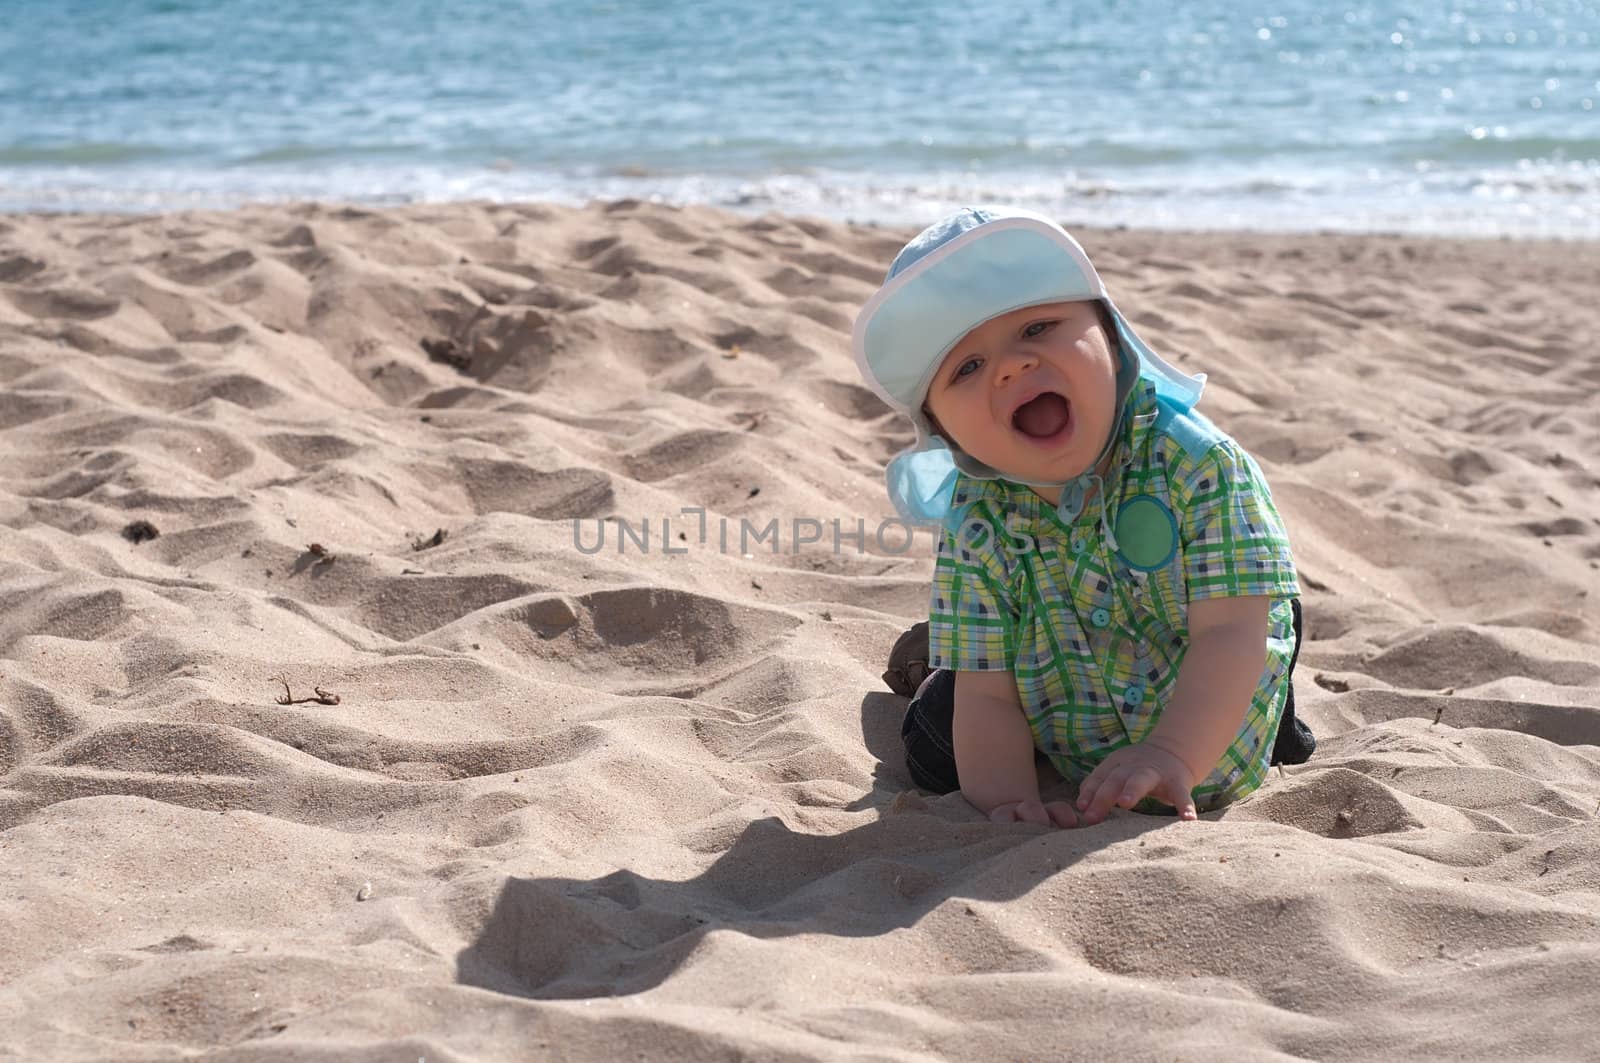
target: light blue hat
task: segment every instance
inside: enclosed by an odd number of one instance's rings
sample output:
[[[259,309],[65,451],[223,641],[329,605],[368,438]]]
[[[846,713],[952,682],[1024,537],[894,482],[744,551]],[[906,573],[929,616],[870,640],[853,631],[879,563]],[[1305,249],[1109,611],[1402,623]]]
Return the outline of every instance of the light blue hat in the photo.
[[[1098,299],[1113,316],[1125,366],[1153,382],[1158,396],[1184,412],[1192,408],[1202,392],[1205,376],[1183,374],[1146,346],[1116,308],[1084,250],[1062,227],[1042,215],[1012,207],[967,207],[939,221],[914,238],[894,259],[884,283],[858,314],[853,333],[854,356],[866,382],[891,407],[909,416],[916,428],[916,442],[889,462],[886,479],[891,498],[902,518],[912,524],[944,524],[952,515],[952,499],[958,472],[980,479],[1012,479],[949,445],[937,435],[921,409],[935,373],[956,343],[978,324],[1010,311],[1044,303]],[[1062,495],[1084,496],[1081,484]]]

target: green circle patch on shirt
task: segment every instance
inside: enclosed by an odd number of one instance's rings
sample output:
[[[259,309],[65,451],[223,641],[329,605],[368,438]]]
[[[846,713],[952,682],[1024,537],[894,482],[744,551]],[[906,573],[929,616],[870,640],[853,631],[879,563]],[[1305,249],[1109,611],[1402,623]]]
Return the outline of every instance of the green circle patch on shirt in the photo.
[[[1176,553],[1178,544],[1178,527],[1171,510],[1161,501],[1149,494],[1139,494],[1122,505],[1115,522],[1115,534],[1119,552],[1128,564],[1137,570],[1150,571],[1166,565]]]

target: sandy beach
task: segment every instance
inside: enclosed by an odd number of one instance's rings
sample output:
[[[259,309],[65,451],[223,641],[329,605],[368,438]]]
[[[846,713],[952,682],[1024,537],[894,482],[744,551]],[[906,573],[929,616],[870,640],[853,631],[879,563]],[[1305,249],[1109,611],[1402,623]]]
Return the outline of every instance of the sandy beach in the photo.
[[[911,230],[621,202],[599,205],[278,206],[154,216],[0,215],[0,1060],[860,1059],[1315,1060],[1592,1057],[1600,958],[1600,244],[1414,237],[1075,230],[1143,337],[1182,367],[1210,374],[1202,407],[1260,459],[1289,528],[1307,594],[1296,702],[1322,744],[1247,800],[1191,825],[1126,813],[1078,832],[988,824],[958,796],[918,795],[899,761],[900,699],[880,678],[895,637],[926,614],[930,540],[889,526],[881,467],[911,436],[859,381],[848,347],[853,316]]]

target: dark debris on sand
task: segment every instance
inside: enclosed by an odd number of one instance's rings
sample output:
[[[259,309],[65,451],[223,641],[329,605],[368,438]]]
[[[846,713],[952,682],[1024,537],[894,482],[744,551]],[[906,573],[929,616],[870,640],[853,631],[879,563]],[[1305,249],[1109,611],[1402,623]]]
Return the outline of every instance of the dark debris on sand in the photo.
[[[145,520],[139,520],[130,523],[123,528],[121,533],[123,537],[136,545],[158,538],[160,534],[159,530],[151,523]]]
[[[421,347],[432,360],[446,364],[458,370],[464,371],[470,368],[472,360],[471,355],[460,346],[453,338],[426,338],[421,341]]]
[[[417,552],[441,545],[446,540],[448,533],[444,528],[438,528],[432,536],[427,538],[419,537],[413,539],[411,543],[413,551]]]

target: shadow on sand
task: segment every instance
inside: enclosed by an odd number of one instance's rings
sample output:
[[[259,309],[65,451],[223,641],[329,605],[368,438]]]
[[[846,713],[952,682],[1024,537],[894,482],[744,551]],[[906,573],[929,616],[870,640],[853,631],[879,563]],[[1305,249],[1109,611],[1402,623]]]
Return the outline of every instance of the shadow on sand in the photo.
[[[868,938],[911,926],[953,897],[987,902],[1015,899],[1086,853],[1172,821],[1156,817],[1118,816],[1090,829],[1067,831],[986,822],[958,794],[917,797],[903,771],[898,730],[906,699],[875,692],[862,700],[863,734],[878,761],[873,788],[849,810],[879,809],[880,817],[837,835],[800,833],[773,816],[755,821],[697,877],[682,881],[652,878],[624,869],[594,880],[562,878],[509,878],[475,941],[456,958],[459,983],[524,997],[560,1000],[639,993],[665,981],[713,929],[767,939],[807,933]]]

